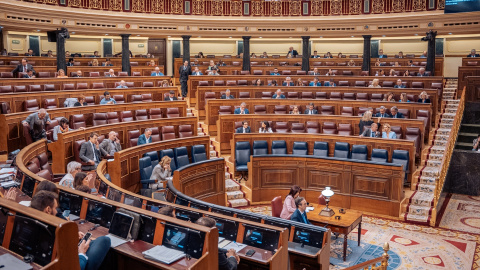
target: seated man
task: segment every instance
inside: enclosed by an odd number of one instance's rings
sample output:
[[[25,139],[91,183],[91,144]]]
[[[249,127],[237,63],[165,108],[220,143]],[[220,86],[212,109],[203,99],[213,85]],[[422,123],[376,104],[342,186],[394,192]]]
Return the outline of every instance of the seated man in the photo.
[[[375,116],[376,117],[389,118],[392,116],[386,112],[386,108],[383,106],[380,107],[380,112],[376,113]]]
[[[106,62],[105,62],[101,65],[106,66],[113,66],[113,65],[110,60],[110,58],[106,58]]]
[[[329,81],[325,81],[324,84],[325,87],[335,87],[336,85],[334,82],[333,78],[330,78]]]
[[[310,57],[313,58],[320,58],[320,56],[319,56],[317,51],[315,50],[312,56]]]
[[[104,94],[104,98],[100,101],[100,105],[111,104],[116,104],[116,101],[112,98],[111,97],[110,93],[107,91],[105,91]]]
[[[391,107],[390,112],[391,110],[391,118],[405,118],[403,114],[399,112],[398,113],[398,108],[396,106],[392,106],[394,107]]]
[[[293,58],[297,56],[298,54],[299,53],[295,50],[294,49],[293,47],[290,47],[286,57],[289,58]]]
[[[78,247],[78,251],[80,267],[81,270],[96,270],[100,268],[105,257],[110,249],[111,243],[111,239],[105,236],[101,236],[92,241],[92,237],[87,241],[82,241]],[[58,200],[58,196],[56,193],[44,190],[41,190],[32,197],[31,208],[35,209],[53,216],[57,216]],[[78,231],[78,241],[84,237],[84,233]],[[69,241],[77,241],[77,239],[69,239]]]
[[[378,54],[379,54],[379,58],[388,58],[388,56],[383,53],[383,49],[379,49]]]
[[[480,57],[480,54],[476,54],[476,50],[474,49],[472,49],[470,54],[466,56],[469,57]]]
[[[69,58],[67,64],[65,65],[70,66],[74,66],[74,58]]]
[[[170,90],[169,92],[169,96],[164,99],[166,101],[174,101],[178,100],[176,96],[175,97],[175,92],[174,90]]]
[[[32,49],[28,49],[27,54],[26,52],[25,56],[35,56],[33,50]]]
[[[314,77],[314,81],[309,83],[309,86],[321,86],[321,81],[320,83],[318,77]]]
[[[365,128],[363,132],[360,136],[361,137],[368,137],[381,138],[382,136],[381,132],[378,131],[378,124],[376,123],[372,123],[370,128]]]
[[[269,60],[266,64],[266,66],[273,66],[273,61]]]
[[[297,197],[295,200],[295,204],[297,209],[295,210],[290,219],[290,220],[300,222],[300,223],[311,224],[308,220],[307,216],[305,211],[307,207],[307,203],[305,199],[302,197]]]
[[[152,136],[151,138],[152,132],[152,130],[148,128],[146,130],[145,128],[144,134],[140,135],[137,142],[137,146],[140,145],[147,144],[152,142]]]
[[[83,143],[80,148],[79,157],[84,163],[88,163],[88,165],[82,165],[82,170],[86,171],[90,171],[96,169],[97,166],[100,161],[101,154],[99,148],[98,138],[98,134],[94,132],[92,132],[89,136],[89,141]]]
[[[304,114],[318,114],[318,112],[315,108],[314,110],[314,103],[311,103],[307,106],[309,107],[305,110]]]
[[[404,58],[403,53],[401,50],[398,54],[399,55],[395,58]]]
[[[214,68],[212,69],[208,72],[208,76],[209,75],[217,76],[220,75],[217,70],[218,69]]]
[[[271,74],[270,72],[270,75],[282,75],[278,72],[278,68],[274,68],[274,70]]]
[[[33,113],[28,116],[23,122],[25,122],[29,124],[30,130],[30,134],[32,138],[33,142],[37,141],[41,139],[46,139],[46,125],[50,123],[50,119],[48,114],[46,110],[42,108],[38,110],[38,112]]]
[[[113,69],[109,69],[109,72],[104,76],[107,77],[116,77],[115,73]]]
[[[123,80],[121,80],[120,83],[116,88],[128,88],[128,86],[127,86],[125,81]]]
[[[397,79],[397,81],[394,87],[395,88],[406,88],[405,85],[404,86],[401,79]]]
[[[419,73],[418,71],[417,76],[423,77],[428,76],[430,76],[425,72],[425,68],[421,67],[420,69],[419,67]]]
[[[99,146],[102,157],[109,156],[113,156],[115,152],[118,152],[122,150],[121,143],[120,145],[120,140],[118,139],[115,131],[110,131],[108,135],[108,139],[104,139],[100,144]]]
[[[268,58],[268,56],[267,52],[263,52],[262,56],[259,57],[261,58]]]
[[[294,86],[294,83],[291,79],[291,77],[286,77],[285,81],[283,82],[282,86]]]
[[[83,75],[82,71],[80,70],[78,70],[73,77],[82,77]]]
[[[423,51],[422,56],[421,54],[420,58],[427,58],[427,51]]]
[[[161,71],[160,73],[160,69],[159,67],[155,67],[155,71],[151,73],[151,76],[164,76],[164,75]]]
[[[28,69],[26,74],[23,75],[23,78],[34,78],[36,77],[35,74],[34,74],[32,69]]]
[[[234,99],[234,97],[235,96],[231,95],[231,92],[228,88],[225,93],[226,94],[222,94],[221,97],[221,99]]]
[[[27,58],[23,58],[21,61],[21,64],[17,65],[15,69],[11,72],[14,74],[14,77],[17,77],[18,72],[27,72],[28,69],[31,69],[35,74],[35,71],[32,65],[30,64],[28,64],[28,60]]]
[[[249,126],[248,127],[248,122],[246,121],[242,121],[242,127],[240,127],[236,129],[236,133],[251,133],[251,130]]]
[[[274,99],[284,99],[286,98],[284,94],[283,96],[281,89],[277,89],[275,94],[271,97]]]
[[[249,110],[246,107],[246,103],[244,102],[242,102],[240,106],[240,108],[236,108],[234,111],[234,114],[249,114]]]
[[[196,76],[203,75],[203,74],[199,69],[197,65],[192,73],[192,75]]]
[[[316,66],[313,70],[313,74],[311,74],[317,76],[322,74],[319,73],[319,72],[317,67]]]

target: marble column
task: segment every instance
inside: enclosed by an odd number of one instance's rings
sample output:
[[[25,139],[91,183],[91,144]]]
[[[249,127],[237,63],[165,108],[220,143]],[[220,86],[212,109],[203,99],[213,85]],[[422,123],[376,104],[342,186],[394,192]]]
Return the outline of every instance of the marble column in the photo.
[[[124,72],[128,72],[129,77],[131,74],[130,58],[129,41],[129,36],[132,34],[120,34],[120,35],[122,38],[122,71]]]
[[[363,35],[364,41],[363,56],[362,71],[367,71],[370,73],[371,54],[371,35]]]
[[[427,34],[428,39],[428,43],[427,60],[426,71],[430,71],[431,72],[431,76],[435,76],[435,60],[436,50],[435,46],[436,42],[436,37],[437,33],[436,31],[432,31],[430,30]]]
[[[243,42],[243,65],[242,70],[245,70],[250,71],[250,40],[251,36],[242,36]]]
[[[182,35],[183,43],[183,62],[188,61],[190,65],[191,64],[190,61],[190,41],[191,35]]]
[[[308,74],[309,68],[309,61],[310,57],[309,50],[309,42],[310,36],[302,36],[302,70],[306,71]]]

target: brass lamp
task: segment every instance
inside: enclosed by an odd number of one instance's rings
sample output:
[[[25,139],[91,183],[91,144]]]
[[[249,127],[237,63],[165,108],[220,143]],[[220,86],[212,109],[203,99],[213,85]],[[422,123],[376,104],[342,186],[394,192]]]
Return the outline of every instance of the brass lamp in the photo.
[[[319,214],[321,216],[325,216],[330,217],[334,215],[335,214],[334,210],[328,207],[329,201],[331,196],[332,197],[334,194],[330,187],[325,187],[325,191],[324,189],[321,193],[325,199],[326,203],[326,205],[324,209],[323,208]]]

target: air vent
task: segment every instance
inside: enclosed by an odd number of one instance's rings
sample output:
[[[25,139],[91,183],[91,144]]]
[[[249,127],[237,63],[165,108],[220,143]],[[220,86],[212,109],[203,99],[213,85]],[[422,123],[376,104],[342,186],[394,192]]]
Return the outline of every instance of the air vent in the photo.
[[[379,26],[378,28],[379,30],[396,29],[409,29],[418,28],[418,25],[405,25],[401,26]]]
[[[151,26],[139,26],[139,29],[143,29],[156,30],[177,30],[177,27],[167,27]]]
[[[51,20],[47,20],[39,19],[29,18],[13,16],[7,16],[7,19],[23,21],[39,22],[44,23],[51,23]]]
[[[83,26],[96,27],[111,28],[115,28],[118,27],[114,24],[103,24],[89,23],[85,23],[77,22],[76,25],[79,26]]]
[[[286,28],[288,29],[283,28],[281,29],[265,28],[259,28],[258,31],[263,32],[292,32],[296,30],[292,28],[290,29]]]
[[[210,28],[202,27],[198,29],[201,31],[237,31],[237,29],[235,28]]]
[[[477,25],[480,23],[478,22],[464,22],[462,23],[454,23],[444,24],[444,26],[458,26],[473,25]]]
[[[344,28],[317,28],[317,31],[353,31],[356,29],[354,28],[350,28],[346,27]]]

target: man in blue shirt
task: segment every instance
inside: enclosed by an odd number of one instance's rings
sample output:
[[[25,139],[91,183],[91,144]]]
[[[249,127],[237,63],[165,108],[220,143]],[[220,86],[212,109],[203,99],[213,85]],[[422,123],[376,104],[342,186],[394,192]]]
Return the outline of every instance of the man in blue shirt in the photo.
[[[398,79],[395,86],[393,87],[396,88],[406,88],[405,85],[404,86],[401,79]]]
[[[123,80],[121,80],[120,83],[116,88],[128,88],[128,86],[127,86],[125,81]]]
[[[282,75],[278,72],[278,68],[274,68],[274,70],[271,74],[270,72],[270,75]]]
[[[152,132],[152,130],[148,128],[146,130],[145,128],[144,134],[143,134],[138,137],[137,146],[140,145],[147,144],[152,142],[152,136],[151,138]]]
[[[308,220],[306,213],[307,204],[306,200],[302,197],[297,197],[295,200],[295,204],[297,208],[292,215],[290,219],[293,221],[297,221],[298,222],[307,224],[311,224]]]
[[[104,98],[100,101],[100,105],[111,104],[116,104],[116,101],[112,98],[111,97],[110,93],[107,91],[105,91],[104,94]]]
[[[283,96],[281,89],[277,89],[275,94],[271,97],[274,99],[284,99],[286,98],[284,94]]]
[[[199,76],[204,74],[199,70],[198,66],[197,65],[194,69],[194,71],[192,73],[193,76]]]
[[[249,114],[249,110],[246,107],[246,103],[244,102],[243,101],[238,109],[237,107],[234,111],[234,114]]]
[[[318,77],[315,77],[313,82],[311,82],[310,81],[309,86],[321,86],[321,81],[320,83]]]
[[[159,67],[155,67],[155,71],[151,73],[151,76],[164,76],[164,75],[161,71],[160,73],[160,69]]]

